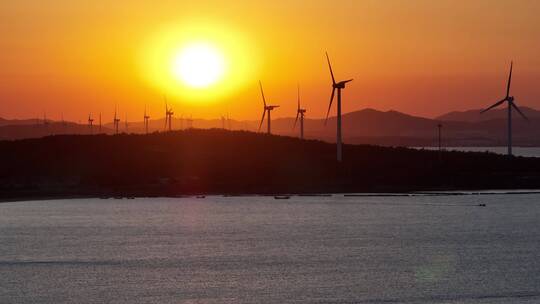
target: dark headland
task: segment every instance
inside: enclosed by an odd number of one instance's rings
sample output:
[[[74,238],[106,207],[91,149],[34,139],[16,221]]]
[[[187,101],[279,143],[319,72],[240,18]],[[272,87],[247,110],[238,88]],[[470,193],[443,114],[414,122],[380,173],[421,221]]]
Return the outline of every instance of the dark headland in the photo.
[[[4,200],[27,198],[94,196],[174,196],[200,194],[265,194],[355,192],[395,192],[466,189],[540,189],[540,158],[509,157],[488,153],[456,152],[443,152],[363,145],[344,145],[344,163],[338,164],[335,160],[335,145],[315,140],[300,140],[296,138],[217,129],[205,130],[190,130],[142,135],[62,135],[12,141],[0,141],[0,198]]]

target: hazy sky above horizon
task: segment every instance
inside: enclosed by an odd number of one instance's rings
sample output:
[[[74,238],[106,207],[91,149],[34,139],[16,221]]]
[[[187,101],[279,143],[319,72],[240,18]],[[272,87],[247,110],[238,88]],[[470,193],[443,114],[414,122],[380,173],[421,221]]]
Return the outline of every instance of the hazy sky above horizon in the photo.
[[[416,115],[433,117],[449,111],[486,107],[503,97],[510,60],[514,60],[513,94],[520,106],[540,107],[540,1],[531,0],[513,1],[492,0],[460,1],[445,0],[329,1],[315,0],[259,1],[237,0],[191,1],[93,0],[79,1],[57,0],[6,0],[0,4],[0,118],[23,118],[42,116],[45,111],[49,118],[57,119],[62,112],[67,119],[84,120],[88,114],[102,112],[105,120],[111,120],[116,103],[122,118],[126,112],[131,120],[141,120],[146,104],[153,119],[164,116],[163,94],[168,95],[176,113],[205,118],[218,117],[228,111],[233,118],[259,119],[262,106],[257,81],[262,79],[268,100],[282,107],[273,112],[273,117],[294,116],[296,107],[296,84],[300,83],[303,103],[308,110],[307,117],[321,117],[325,115],[331,88],[324,53],[328,49],[337,79],[355,78],[343,93],[343,110],[347,112],[368,107],[383,110],[396,110]],[[198,27],[205,28],[200,39],[224,38],[217,42],[237,53],[229,69],[241,66],[250,71],[223,81],[227,93],[215,94],[223,87],[207,88],[213,102],[193,100],[177,92],[168,92],[150,81],[143,53],[154,46],[154,41],[166,32],[180,33]],[[203,88],[199,95],[207,94]]]

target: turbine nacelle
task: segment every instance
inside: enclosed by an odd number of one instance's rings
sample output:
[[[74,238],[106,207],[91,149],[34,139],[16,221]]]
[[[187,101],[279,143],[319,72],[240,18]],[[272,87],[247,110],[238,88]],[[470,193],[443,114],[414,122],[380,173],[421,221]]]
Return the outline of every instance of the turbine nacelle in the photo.
[[[352,81],[354,79],[350,79],[348,80],[342,81],[337,83],[333,83],[333,88],[336,89],[343,89],[345,88],[345,84]]]
[[[265,110],[270,111],[281,106],[277,105],[267,105],[266,107],[265,105]]]

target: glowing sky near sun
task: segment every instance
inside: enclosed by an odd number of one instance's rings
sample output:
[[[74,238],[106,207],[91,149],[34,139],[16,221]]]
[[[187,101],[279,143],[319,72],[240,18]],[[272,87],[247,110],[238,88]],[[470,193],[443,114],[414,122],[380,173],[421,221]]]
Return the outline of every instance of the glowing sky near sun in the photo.
[[[21,118],[41,116],[45,110],[50,118],[59,118],[61,112],[67,119],[84,121],[89,112],[103,112],[104,120],[110,120],[116,103],[120,112],[135,118],[141,116],[146,104],[152,117],[162,117],[163,94],[170,95],[176,112],[210,119],[229,112],[233,118],[258,119],[262,107],[257,85],[259,78],[263,81],[268,101],[282,106],[273,113],[274,117],[295,116],[296,84],[300,83],[302,98],[308,110],[307,117],[324,117],[331,88],[323,51],[329,51],[337,78],[355,78],[354,82],[344,91],[344,112],[369,107],[384,110],[394,109],[417,115],[435,116],[451,110],[478,108],[492,104],[503,94],[510,59],[515,61],[513,88],[518,105],[540,107],[540,1],[455,1],[451,0],[323,1],[306,0],[268,1],[164,1],[118,0],[114,1],[20,0],[1,2],[0,11],[0,117]],[[153,46],[149,43],[167,27],[182,34],[182,27],[211,27],[221,33],[211,38],[225,54],[224,64],[236,63],[226,68],[236,73],[208,91],[209,99],[203,93],[173,94],[149,79],[154,70],[141,68],[141,52]],[[209,37],[191,37],[198,42]]]

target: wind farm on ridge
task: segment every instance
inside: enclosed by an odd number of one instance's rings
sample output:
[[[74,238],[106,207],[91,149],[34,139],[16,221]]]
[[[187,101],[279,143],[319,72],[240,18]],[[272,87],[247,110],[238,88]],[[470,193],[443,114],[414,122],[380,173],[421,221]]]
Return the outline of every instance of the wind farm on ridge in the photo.
[[[65,145],[71,141],[81,148],[90,145],[103,149],[92,156],[65,148],[66,154],[60,154],[58,161],[53,164],[45,162],[32,168],[38,171],[49,171],[44,164],[56,166],[61,172],[63,156],[79,158],[81,162],[93,165],[74,174],[84,180],[72,194],[88,194],[113,195],[118,191],[135,195],[178,195],[184,193],[233,193],[248,192],[261,193],[379,191],[398,191],[493,187],[522,187],[533,188],[540,184],[540,176],[536,170],[538,160],[508,157],[491,154],[456,152],[443,152],[443,126],[446,135],[461,122],[426,120],[389,112],[385,113],[369,110],[342,115],[343,90],[353,79],[337,80],[327,52],[325,57],[331,81],[331,92],[325,119],[319,120],[320,128],[331,131],[328,123],[332,118],[336,128],[333,144],[305,138],[306,102],[302,100],[299,83],[296,92],[296,111],[294,119],[272,119],[271,113],[281,106],[267,100],[262,81],[258,82],[263,109],[261,120],[252,122],[252,128],[267,135],[259,135],[249,131],[245,124],[231,119],[228,113],[215,120],[213,130],[193,129],[194,123],[192,116],[183,114],[175,118],[175,112],[164,95],[164,119],[152,121],[150,113],[144,108],[142,125],[129,121],[125,114],[123,133],[119,127],[121,121],[117,104],[115,107],[111,130],[102,129],[101,112],[99,116],[99,132],[94,132],[94,119],[91,112],[88,116],[88,137],[69,135],[9,143],[4,143],[5,159],[25,145],[35,145],[35,151],[52,149],[52,145]],[[421,128],[432,130],[432,139],[439,151],[420,151],[402,148],[343,145],[342,119],[362,113],[366,115],[388,115],[401,119],[415,119],[421,122]],[[515,110],[526,119],[525,115],[517,106],[510,92],[513,69],[512,62],[506,89],[506,97],[477,114],[485,113],[507,101],[507,137],[508,156],[512,156],[512,130],[511,111]],[[278,123],[297,139],[273,135],[273,123]],[[250,172],[255,172],[272,179],[284,179],[285,183],[266,184],[263,180],[254,179]],[[4,177],[10,194],[14,192],[10,185],[19,184],[17,173]],[[115,174],[105,170],[102,157],[111,159]],[[59,195],[50,189],[46,191],[36,190],[38,194]],[[18,153],[22,161],[32,156],[28,152]],[[66,184],[65,178],[73,173],[65,172],[63,178],[55,183]],[[329,116],[336,100],[336,117]],[[33,192],[24,187],[20,190],[25,196]],[[259,159],[265,159],[266,166],[255,165]],[[148,172],[146,177],[134,177],[138,172]],[[292,169],[300,169],[301,175],[292,174]],[[415,175],[412,180],[405,179],[405,175]],[[44,118],[47,128],[51,126],[51,122]],[[166,154],[154,156],[154,150]],[[135,146],[144,147],[139,152]],[[317,120],[308,120],[311,125]],[[146,159],[135,163],[135,159]],[[375,180],[368,181],[368,175]],[[109,136],[103,133],[118,135]]]
[[[336,146],[336,159],[339,163],[343,159],[342,150],[343,141],[342,118],[342,91],[352,79],[341,81],[336,81],[329,55],[325,53],[326,61],[329,73],[332,83],[332,88],[324,125],[325,127],[328,122],[334,101],[336,98],[336,113],[335,117],[336,129],[336,134],[335,138]],[[164,128],[151,127],[151,120],[146,106],[144,107],[143,124],[143,129],[138,131],[147,134],[153,131],[172,131],[177,129],[192,128],[194,120],[192,116],[175,118],[173,109],[167,101],[167,97],[164,97],[165,108],[164,117]],[[515,103],[514,98],[510,93],[513,69],[513,61],[510,66],[510,70],[506,89],[506,97],[486,109],[478,112],[481,114],[499,106],[507,101],[507,137],[506,142],[508,155],[512,156],[512,111],[515,110],[526,120],[528,119]],[[281,106],[274,104],[268,104],[261,80],[259,86],[263,108],[261,119],[256,130],[261,133],[266,118],[266,127],[264,128],[267,134],[272,134],[272,111],[277,109]],[[297,94],[297,103],[296,116],[290,130],[295,130],[299,121],[298,136],[303,140],[305,136],[305,115],[307,111],[304,101],[302,108],[300,104],[300,86],[298,83]],[[118,106],[115,107],[112,125],[115,134],[119,134],[120,130],[119,125],[121,120],[118,115]],[[232,120],[227,112],[227,115],[221,117],[221,128],[226,129],[232,129]],[[91,112],[88,116],[88,124],[89,134],[94,134],[94,119]],[[126,114],[124,122],[124,132],[128,134],[130,122],[128,123]],[[254,130],[245,124],[239,125],[234,129]],[[438,128],[439,132],[443,125],[441,121],[433,125],[433,129]],[[99,117],[99,133],[103,132],[100,112]],[[440,132],[432,137],[438,136],[438,140],[439,150],[441,141]],[[46,119],[45,113],[43,121],[47,126],[50,121]],[[178,126],[173,126],[173,121],[177,121]]]

